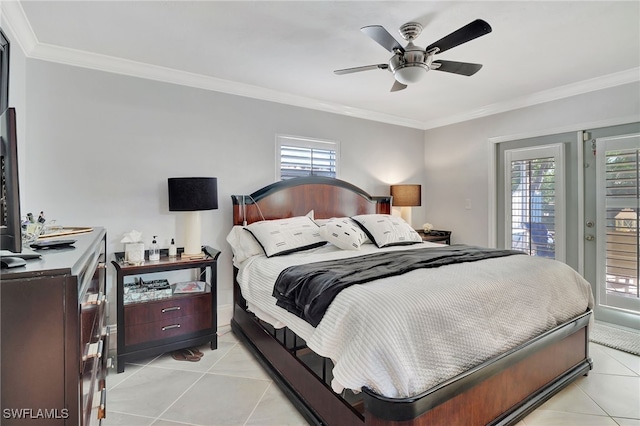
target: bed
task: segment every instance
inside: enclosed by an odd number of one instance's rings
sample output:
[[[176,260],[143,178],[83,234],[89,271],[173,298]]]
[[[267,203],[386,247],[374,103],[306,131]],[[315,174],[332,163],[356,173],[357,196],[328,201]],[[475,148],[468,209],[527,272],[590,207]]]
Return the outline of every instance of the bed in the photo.
[[[593,365],[588,352],[592,297],[588,283],[563,264],[552,260],[512,254],[466,263],[414,270],[402,275],[380,279],[364,285],[353,285],[337,294],[317,323],[274,304],[266,275],[279,276],[288,267],[330,258],[332,262],[364,255],[379,256],[378,252],[433,251],[443,249],[439,244],[423,243],[377,247],[380,235],[366,234],[368,245],[361,240],[359,250],[338,249],[331,244],[310,244],[306,250],[274,255],[275,247],[259,246],[264,253],[244,255],[239,242],[227,237],[234,248],[234,307],[231,329],[249,349],[310,423],[333,425],[459,425],[514,424],[578,377],[588,374]],[[535,324],[530,331],[524,321],[512,321],[526,332],[508,343],[483,341],[459,350],[459,343],[487,333],[483,325],[466,324],[467,316],[457,316],[449,324],[459,324],[460,340],[446,327],[434,328],[423,336],[425,327],[416,327],[411,320],[386,321],[383,304],[357,302],[367,291],[382,299],[407,291],[425,274],[445,292],[457,279],[474,274],[485,279],[478,284],[466,283],[465,295],[491,285],[498,264],[517,270],[532,262],[540,271],[523,288],[502,291],[525,294],[530,308],[543,303],[536,295],[547,281],[560,280],[554,287],[571,282],[548,299],[563,297],[563,293],[576,292],[560,304],[569,306],[556,319],[533,315]],[[337,219],[391,217],[391,200],[389,196],[373,197],[350,183],[331,178],[305,177],[274,183],[250,194],[232,196],[234,228],[228,236],[248,234],[245,227],[260,241],[259,226],[268,226],[288,218],[304,223],[333,224]],[[465,305],[457,301],[461,297],[448,297],[455,302],[439,307],[453,312],[487,306],[485,302]],[[359,331],[341,335],[344,321],[356,321]],[[528,307],[510,302],[513,312],[525,312]],[[430,358],[431,351],[447,361],[442,365]],[[432,319],[435,324],[447,315],[440,313]],[[450,358],[464,359],[451,368]],[[408,369],[401,378],[397,365]],[[387,279],[395,288],[389,294]],[[557,269],[552,278],[544,273]],[[468,360],[476,354],[476,363]],[[354,370],[359,377],[349,377]],[[353,319],[356,307],[361,310]],[[458,250],[455,244],[448,250]]]

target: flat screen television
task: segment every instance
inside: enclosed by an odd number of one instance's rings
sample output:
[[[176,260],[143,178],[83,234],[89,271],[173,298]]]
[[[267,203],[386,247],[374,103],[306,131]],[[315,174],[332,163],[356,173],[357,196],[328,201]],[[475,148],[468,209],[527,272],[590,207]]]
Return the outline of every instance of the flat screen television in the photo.
[[[0,205],[0,249],[9,251],[13,253],[20,253],[22,248],[21,235],[21,226],[20,203],[18,176],[18,166],[15,107],[6,109],[0,116],[0,164],[1,168],[0,185],[1,194]]]

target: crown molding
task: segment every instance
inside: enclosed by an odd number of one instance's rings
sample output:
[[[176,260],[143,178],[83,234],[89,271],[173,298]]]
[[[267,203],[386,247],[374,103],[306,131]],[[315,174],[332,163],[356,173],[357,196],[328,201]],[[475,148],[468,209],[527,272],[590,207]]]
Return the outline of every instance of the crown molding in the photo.
[[[424,129],[426,130],[484,117],[513,110],[536,105],[569,97],[604,89],[640,81],[640,67],[636,67],[628,70],[577,82],[503,102],[496,103],[485,106],[479,109],[462,114],[441,119],[429,121],[424,123]]]
[[[61,47],[39,42],[18,0],[2,0],[0,4],[0,17],[3,23],[7,25],[25,54],[29,58],[81,67],[208,90],[311,109],[411,128],[426,130],[471,120],[564,98],[607,88],[640,81],[640,67],[539,92],[511,100],[492,104],[465,113],[425,122],[318,100],[246,84],[119,58],[73,49]]]
[[[0,18],[2,18],[1,22],[8,27],[10,32],[14,35],[18,44],[27,57],[28,57],[38,44],[38,41],[32,28],[26,17],[20,2],[16,0],[4,0],[0,2]]]
[[[139,62],[100,54],[42,43],[38,41],[27,19],[20,2],[16,0],[5,1],[0,5],[0,10],[10,25],[11,29],[24,53],[28,58],[41,60],[147,79],[219,92],[316,110],[406,127],[422,129],[424,124],[420,121],[346,106],[290,94],[260,87],[202,75]]]

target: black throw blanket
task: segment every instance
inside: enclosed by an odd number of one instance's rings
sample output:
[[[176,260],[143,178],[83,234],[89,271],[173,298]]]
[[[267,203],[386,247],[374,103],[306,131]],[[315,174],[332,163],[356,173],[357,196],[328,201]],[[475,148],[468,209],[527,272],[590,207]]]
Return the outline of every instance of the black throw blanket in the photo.
[[[277,299],[277,305],[305,320],[315,327],[319,323],[330,304],[340,291],[352,285],[365,283],[373,280],[406,273],[419,268],[432,268],[451,264],[476,261],[524,253],[519,251],[484,248],[464,245],[453,245],[440,247],[377,253],[343,259],[325,261],[288,267],[281,272],[274,286],[273,296]]]

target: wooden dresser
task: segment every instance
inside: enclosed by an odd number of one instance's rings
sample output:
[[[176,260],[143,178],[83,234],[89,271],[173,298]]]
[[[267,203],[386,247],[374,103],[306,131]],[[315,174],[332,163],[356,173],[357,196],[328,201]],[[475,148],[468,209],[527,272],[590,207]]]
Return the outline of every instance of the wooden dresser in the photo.
[[[106,231],[101,228],[93,228],[92,232],[63,238],[78,240],[72,247],[42,250],[42,259],[28,260],[26,266],[2,270],[0,285],[1,322],[0,327],[1,400],[0,423],[4,426],[21,425],[99,425],[105,414],[108,336],[106,318]]]

